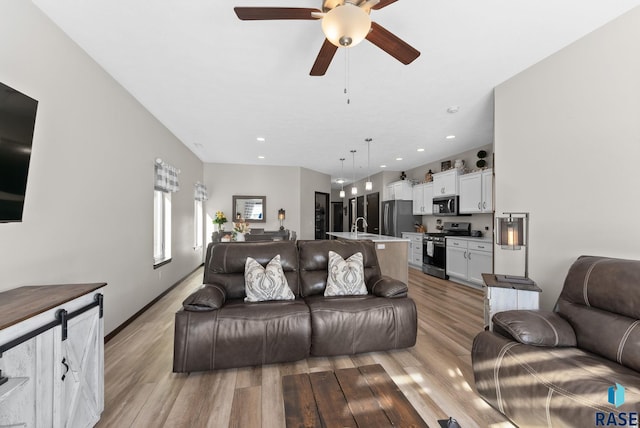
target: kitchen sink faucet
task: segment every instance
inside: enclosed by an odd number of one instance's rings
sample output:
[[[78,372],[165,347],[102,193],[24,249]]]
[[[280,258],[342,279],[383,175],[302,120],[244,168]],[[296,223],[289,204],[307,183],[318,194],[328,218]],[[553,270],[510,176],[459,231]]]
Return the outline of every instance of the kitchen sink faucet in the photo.
[[[359,220],[362,220],[363,222],[363,228],[365,232],[368,225],[366,218],[362,217],[357,217],[352,226],[352,233],[355,233],[357,239],[358,233],[357,225]]]

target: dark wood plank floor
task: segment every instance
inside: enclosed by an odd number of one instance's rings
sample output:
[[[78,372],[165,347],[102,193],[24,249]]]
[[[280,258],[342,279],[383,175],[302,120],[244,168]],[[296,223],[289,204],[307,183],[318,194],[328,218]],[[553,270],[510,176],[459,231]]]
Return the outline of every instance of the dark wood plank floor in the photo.
[[[320,372],[376,364],[381,365],[427,424],[438,428],[437,420],[454,416],[464,427],[513,427],[501,414],[486,404],[475,392],[471,367],[470,351],[473,338],[483,328],[483,304],[481,291],[425,275],[418,270],[410,269],[409,281],[410,295],[416,302],[418,309],[418,343],[410,349],[328,358],[311,358],[294,363],[186,374],[172,374],[173,330],[173,317],[186,296],[201,285],[203,269],[199,269],[108,342],[105,347],[105,409],[98,427],[243,427],[286,427],[282,387],[282,375]]]

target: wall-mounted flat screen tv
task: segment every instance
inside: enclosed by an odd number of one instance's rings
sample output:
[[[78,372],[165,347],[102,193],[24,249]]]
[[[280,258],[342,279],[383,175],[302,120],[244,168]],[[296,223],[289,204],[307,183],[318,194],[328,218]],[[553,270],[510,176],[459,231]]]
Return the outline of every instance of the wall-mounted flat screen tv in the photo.
[[[0,222],[18,222],[22,221],[27,182],[36,114],[38,102],[26,95],[0,82]]]

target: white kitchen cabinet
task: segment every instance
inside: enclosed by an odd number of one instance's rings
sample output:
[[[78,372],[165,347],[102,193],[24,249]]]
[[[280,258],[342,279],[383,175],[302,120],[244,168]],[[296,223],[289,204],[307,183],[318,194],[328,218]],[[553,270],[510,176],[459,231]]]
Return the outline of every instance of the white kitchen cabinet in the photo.
[[[413,188],[413,215],[433,215],[433,205],[432,201],[433,195],[433,182],[417,184]]]
[[[423,233],[419,233],[403,232],[402,237],[410,240],[409,246],[408,259],[409,265],[416,268],[420,269],[422,268],[423,254]]]
[[[467,277],[468,281],[474,284],[481,285],[483,284],[482,273],[491,273],[493,270],[493,264],[492,243],[468,241],[467,266]]]
[[[483,285],[482,273],[491,273],[493,270],[493,262],[492,245],[491,241],[474,238],[462,238],[458,237],[454,238],[446,237],[446,272],[451,280],[462,283],[466,285],[481,286]]]
[[[489,213],[493,211],[493,173],[491,168],[486,170],[459,176],[460,207],[459,209],[460,213]]]
[[[88,284],[24,287],[0,293],[0,369],[8,381],[0,386],[0,426],[53,427],[92,427],[97,423],[104,408],[104,331],[102,315],[102,295],[98,292],[106,283]]]
[[[482,172],[482,199],[483,197],[482,204],[483,212],[493,212],[494,209],[493,204],[493,169],[487,169]]]
[[[459,191],[458,185],[459,179],[459,170],[455,169],[451,169],[444,172],[433,174],[433,198],[447,196],[458,195]]]
[[[465,241],[451,240],[447,238],[446,247],[446,273],[451,278],[467,279],[467,260],[466,256],[467,250],[467,246]]]
[[[404,180],[400,180],[392,183],[387,184],[385,187],[385,195],[384,200],[412,200],[413,196],[412,184],[408,181]]]

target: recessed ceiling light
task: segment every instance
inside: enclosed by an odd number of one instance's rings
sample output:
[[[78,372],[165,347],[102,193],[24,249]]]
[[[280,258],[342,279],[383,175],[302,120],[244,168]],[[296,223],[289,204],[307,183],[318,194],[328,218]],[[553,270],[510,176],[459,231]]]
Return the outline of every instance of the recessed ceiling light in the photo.
[[[382,168],[386,168],[388,166],[383,164],[379,166]]]
[[[258,157],[259,159],[263,159],[266,157],[262,155],[259,155]]]
[[[445,138],[448,140],[452,140],[456,138],[456,136],[454,135],[447,135]]]
[[[423,152],[426,150],[423,148],[418,148],[417,151],[419,152]]]
[[[257,141],[261,142],[265,142],[265,138],[263,137],[257,137]]]
[[[403,160],[403,158],[402,157],[398,157],[394,160],[399,161]]]
[[[458,112],[460,107],[458,106],[449,106],[446,111],[451,114],[456,113]]]
[[[345,180],[341,178],[339,179],[338,180],[337,178],[336,183],[341,184],[345,182]]]

